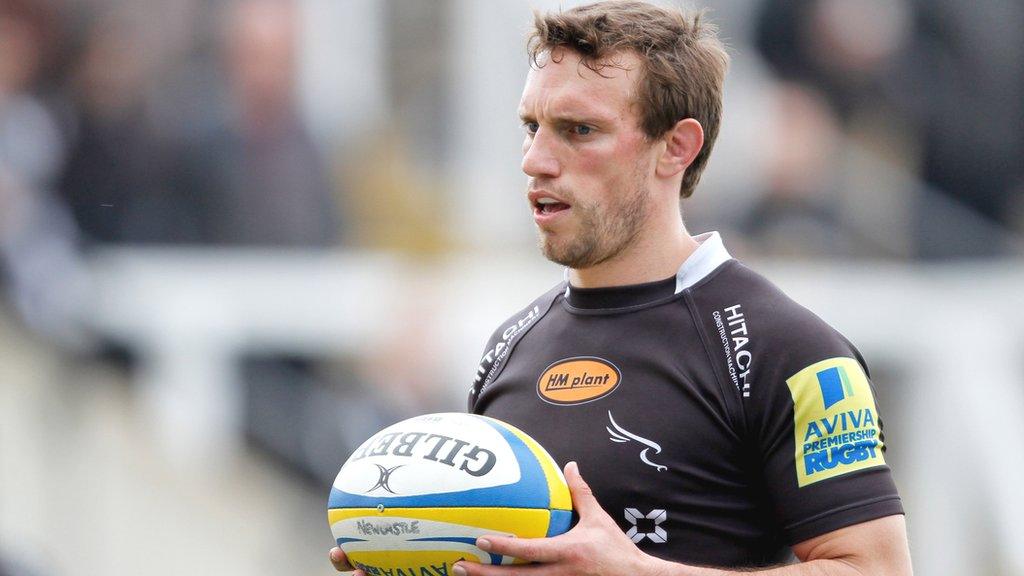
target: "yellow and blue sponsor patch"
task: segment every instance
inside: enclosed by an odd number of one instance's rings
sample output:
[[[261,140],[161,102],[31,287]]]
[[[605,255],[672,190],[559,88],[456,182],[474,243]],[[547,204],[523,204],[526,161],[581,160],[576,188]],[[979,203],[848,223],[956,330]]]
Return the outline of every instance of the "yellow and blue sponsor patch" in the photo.
[[[800,487],[851,472],[885,464],[877,412],[871,388],[861,365],[853,358],[837,357],[818,362],[801,370],[786,381],[794,401],[794,431],[796,476]]]

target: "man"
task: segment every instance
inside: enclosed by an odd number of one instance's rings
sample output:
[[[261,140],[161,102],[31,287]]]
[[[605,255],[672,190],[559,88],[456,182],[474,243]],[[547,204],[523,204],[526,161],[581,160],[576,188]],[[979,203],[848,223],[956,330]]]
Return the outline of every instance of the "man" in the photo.
[[[861,357],[850,342],[728,255],[717,233],[690,237],[681,221],[678,201],[693,192],[717,134],[727,56],[708,25],[695,17],[633,1],[603,3],[537,17],[530,45],[533,62],[519,108],[525,131],[523,169],[529,177],[528,194],[545,256],[568,267],[567,279],[498,328],[488,345],[470,396],[470,409],[524,428],[562,462],[580,521],[567,533],[550,539],[480,538],[480,549],[537,563],[529,566],[492,566],[460,561],[452,569],[459,576],[499,576],[525,574],[612,574],[721,575],[733,568],[773,575],[911,574],[901,503],[883,457],[879,420]],[[348,568],[339,549],[331,555],[338,569]]]

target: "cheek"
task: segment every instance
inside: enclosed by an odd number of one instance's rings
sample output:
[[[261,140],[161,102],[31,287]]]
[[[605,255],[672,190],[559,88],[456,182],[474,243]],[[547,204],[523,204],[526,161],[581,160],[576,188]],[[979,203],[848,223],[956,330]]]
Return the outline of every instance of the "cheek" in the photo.
[[[619,158],[623,159],[624,163],[635,165],[640,158],[648,154],[652,149],[651,145],[641,132],[635,132],[626,137],[620,139],[616,148],[615,153]]]
[[[576,157],[578,169],[583,177],[594,176],[606,178],[608,174],[615,174],[623,163],[623,157],[633,153],[628,147],[617,141],[611,141],[595,145],[580,150]]]
[[[609,137],[606,141],[601,142],[586,150],[581,152],[580,159],[587,169],[602,171],[606,173],[622,173],[622,167],[631,167],[627,172],[633,172],[632,167],[636,166],[638,159],[649,147],[642,135],[630,133],[613,138]]]
[[[588,190],[600,191],[601,196],[617,196],[625,189],[631,189],[636,187],[638,155],[635,147],[627,145],[620,145],[608,149],[600,153],[581,156],[579,171],[582,177],[588,181]]]

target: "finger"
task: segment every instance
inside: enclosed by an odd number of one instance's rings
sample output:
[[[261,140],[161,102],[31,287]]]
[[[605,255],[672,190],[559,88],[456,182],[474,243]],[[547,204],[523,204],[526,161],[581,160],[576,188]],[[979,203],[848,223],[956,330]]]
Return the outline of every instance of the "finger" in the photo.
[[[583,479],[578,469],[578,465],[575,461],[571,461],[564,467],[564,472],[571,495],[574,509],[579,515],[581,519],[597,513],[603,513],[603,509],[597,501],[590,487]]]
[[[539,564],[495,565],[483,564],[475,562],[461,561],[453,565],[452,573],[456,576],[543,576],[553,573],[550,566]]]
[[[333,547],[329,553],[329,559],[336,570],[344,572],[352,571],[355,569],[349,564],[346,554],[338,547]]]
[[[516,558],[532,562],[556,562],[562,558],[561,551],[555,542],[548,538],[518,538],[499,536],[486,535],[477,539],[477,547],[487,552]]]

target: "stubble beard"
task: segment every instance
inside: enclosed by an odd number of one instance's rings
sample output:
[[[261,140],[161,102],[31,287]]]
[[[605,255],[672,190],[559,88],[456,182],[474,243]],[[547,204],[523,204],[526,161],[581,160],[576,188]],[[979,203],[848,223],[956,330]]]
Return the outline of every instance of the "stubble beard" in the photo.
[[[638,170],[628,181],[625,193],[617,194],[603,209],[596,203],[581,203],[570,198],[573,214],[578,223],[576,235],[562,240],[558,235],[539,230],[540,249],[546,258],[555,263],[577,270],[591,268],[616,257],[632,244],[639,234],[647,217],[649,202],[649,193],[646,189],[646,182]]]

